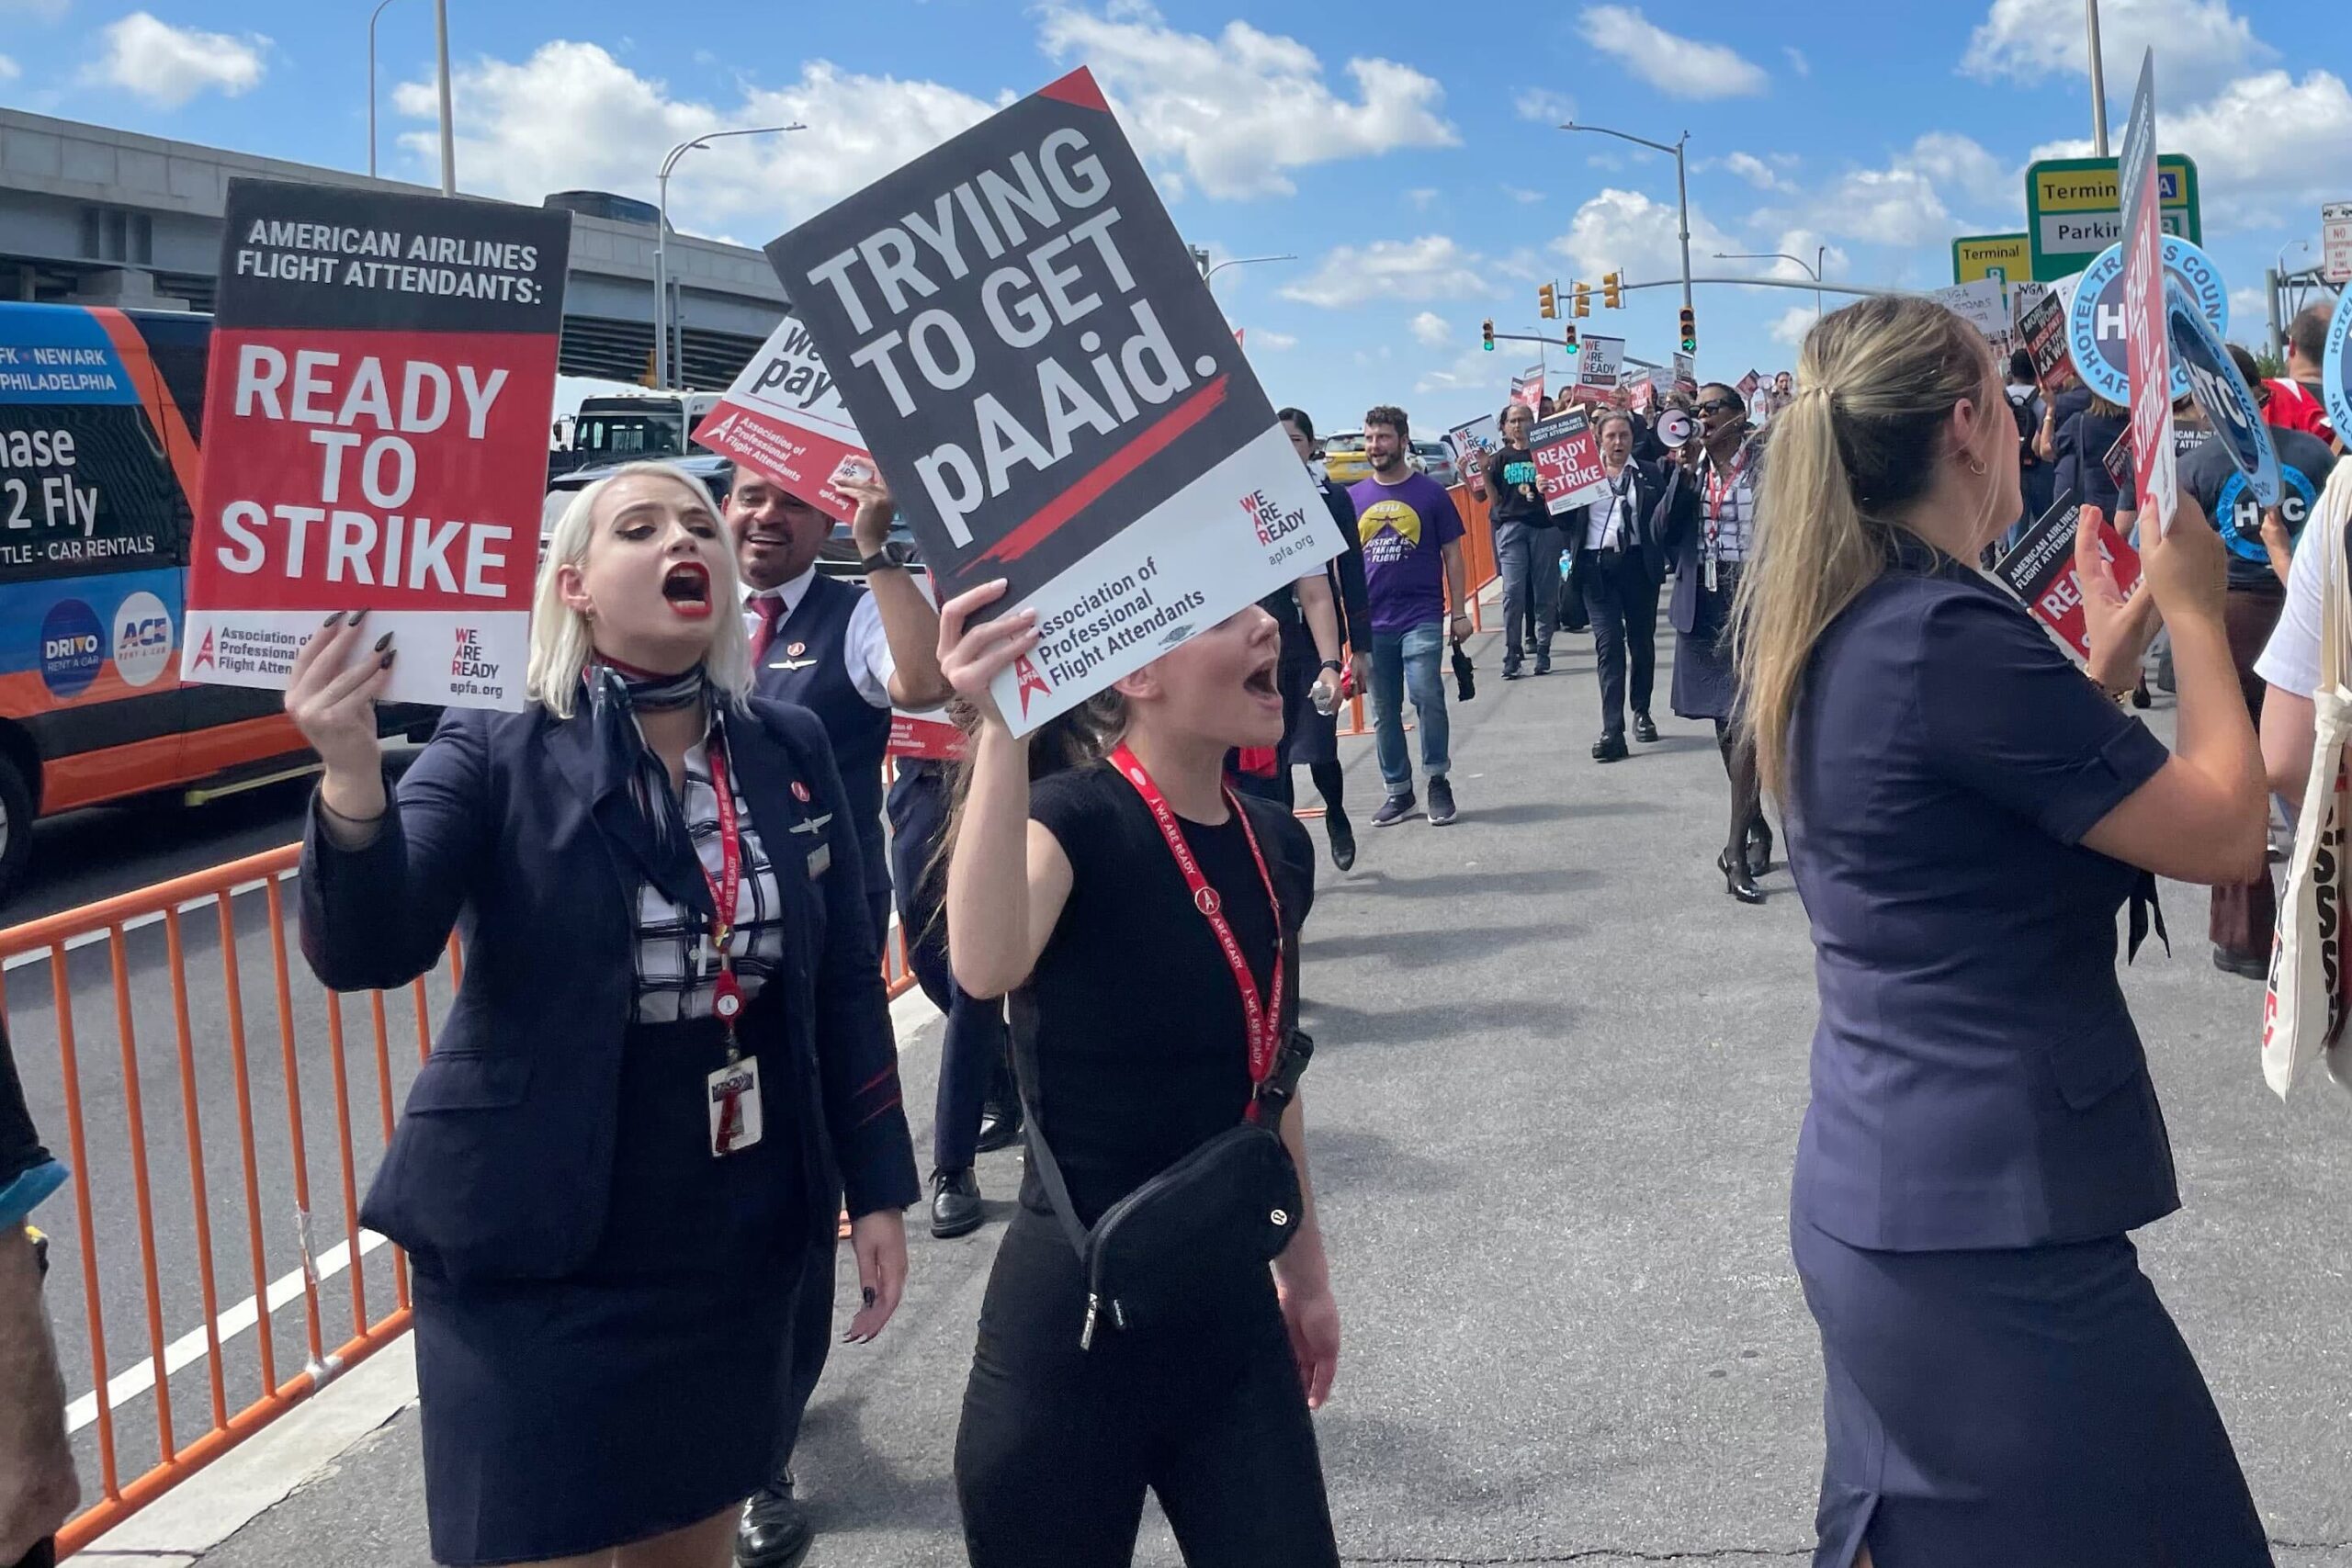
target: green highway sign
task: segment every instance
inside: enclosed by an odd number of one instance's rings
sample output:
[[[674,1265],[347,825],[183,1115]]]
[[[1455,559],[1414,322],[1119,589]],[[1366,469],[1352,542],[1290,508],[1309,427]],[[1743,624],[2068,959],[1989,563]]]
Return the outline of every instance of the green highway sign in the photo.
[[[2083,269],[2101,252],[2122,238],[2121,204],[2115,158],[2043,159],[2027,170],[2028,235],[2034,279],[2052,282]],[[2165,232],[2202,244],[2198,173],[2193,160],[2182,155],[2163,155],[2156,161],[2161,220]]]

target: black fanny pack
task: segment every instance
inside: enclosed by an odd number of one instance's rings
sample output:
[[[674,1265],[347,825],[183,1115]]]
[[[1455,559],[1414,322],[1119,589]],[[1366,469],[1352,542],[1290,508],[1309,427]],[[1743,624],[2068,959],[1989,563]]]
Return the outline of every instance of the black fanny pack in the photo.
[[[1277,1130],[1313,1049],[1312,1039],[1295,1028],[1295,985],[1284,1006],[1285,1042],[1268,1077],[1253,1092],[1254,1118],[1214,1137],[1113,1204],[1091,1229],[1080,1222],[1060,1168],[1045,1137],[1036,1100],[1036,1015],[1034,997],[1025,987],[1011,995],[1008,1010],[1028,1155],[1060,1224],[1084,1266],[1089,1297],[1080,1346],[1090,1349],[1102,1319],[1121,1331],[1157,1328],[1196,1318],[1216,1300],[1215,1280],[1267,1266],[1288,1247],[1303,1219],[1299,1174]],[[1296,975],[1296,937],[1284,937],[1285,964]]]

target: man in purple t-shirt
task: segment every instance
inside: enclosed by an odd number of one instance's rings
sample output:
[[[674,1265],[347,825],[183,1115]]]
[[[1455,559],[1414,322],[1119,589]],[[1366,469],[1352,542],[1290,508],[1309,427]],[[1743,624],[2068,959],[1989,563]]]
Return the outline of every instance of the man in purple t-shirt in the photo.
[[[1408,466],[1408,422],[1403,410],[1385,404],[1369,410],[1364,420],[1365,449],[1373,475],[1351,488],[1364,558],[1373,639],[1371,684],[1375,717],[1376,755],[1388,796],[1373,819],[1374,826],[1394,825],[1412,813],[1416,806],[1412,768],[1404,734],[1402,701],[1408,690],[1419,726],[1422,770],[1428,776],[1428,818],[1435,826],[1453,822],[1456,810],[1448,778],[1450,730],[1442,681],[1442,660],[1449,627],[1454,642],[1466,638],[1472,627],[1464,610],[1464,525],[1446,488]]]

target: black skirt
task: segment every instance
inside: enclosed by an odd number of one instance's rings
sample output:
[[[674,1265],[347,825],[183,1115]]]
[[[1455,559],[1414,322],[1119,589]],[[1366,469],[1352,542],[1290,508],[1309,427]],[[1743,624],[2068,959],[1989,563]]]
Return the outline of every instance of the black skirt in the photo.
[[[571,1278],[457,1284],[420,1265],[413,1286],[427,1507],[434,1560],[462,1568],[570,1557],[650,1539],[732,1508],[774,1475],[788,1403],[791,1307],[808,1237],[798,1145],[784,1063],[762,1063],[765,1123],[762,1143],[722,1160],[710,1156],[704,1082],[725,1055],[719,1032],[707,1021],[632,1027],[625,1045],[612,1198],[603,1241],[586,1267]]]
[[[1287,764],[1310,765],[1338,761],[1337,713],[1326,716],[1317,711],[1312,701],[1312,688],[1321,671],[1321,662],[1309,630],[1301,623],[1283,625],[1277,685],[1284,703],[1284,755]]]
[[[1739,578],[1736,566],[1719,569],[1717,589],[1709,592],[1702,580],[1698,586],[1698,611],[1694,631],[1677,635],[1671,694],[1671,708],[1681,718],[1728,721],[1736,716],[1740,705],[1738,680],[1728,635],[1731,606]]]

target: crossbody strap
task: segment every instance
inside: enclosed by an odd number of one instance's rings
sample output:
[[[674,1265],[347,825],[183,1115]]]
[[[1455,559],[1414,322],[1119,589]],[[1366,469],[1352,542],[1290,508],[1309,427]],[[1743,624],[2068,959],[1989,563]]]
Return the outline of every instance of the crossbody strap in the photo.
[[[1037,1096],[1038,1070],[1036,1052],[1037,1010],[1034,988],[1024,984],[1007,998],[1007,1019],[1012,1042],[1016,1091],[1023,1110],[1024,1142],[1031,1165],[1035,1168],[1056,1218],[1080,1258],[1086,1256],[1091,1232],[1078,1218],[1063,1172],[1044,1134]],[[1282,1009],[1284,1049],[1267,1082],[1254,1088],[1250,1105],[1268,1100],[1276,1114],[1263,1124],[1278,1134],[1279,1114],[1295,1094],[1297,1077],[1305,1063],[1295,1055],[1290,1043],[1297,1029],[1299,986],[1295,983],[1286,988]],[[1294,976],[1298,973],[1299,940],[1296,931],[1289,929],[1283,935],[1283,960]]]

